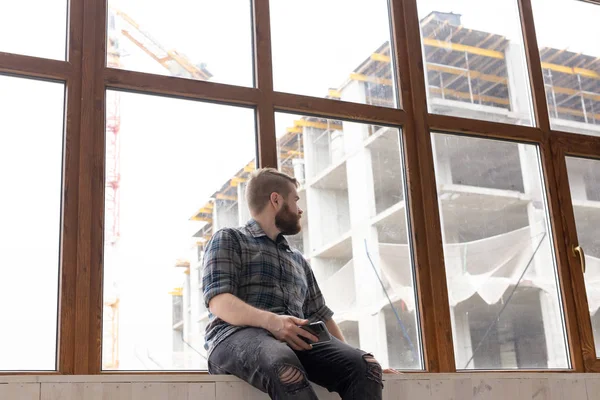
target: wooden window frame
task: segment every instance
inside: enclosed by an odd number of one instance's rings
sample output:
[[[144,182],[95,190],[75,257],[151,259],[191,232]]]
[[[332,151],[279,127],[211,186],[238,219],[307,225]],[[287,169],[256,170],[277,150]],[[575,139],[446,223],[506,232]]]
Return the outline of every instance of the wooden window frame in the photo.
[[[590,317],[586,293],[584,276],[580,259],[573,250],[579,244],[566,162],[568,156],[599,160],[600,163],[600,137],[588,136],[556,131],[552,137],[551,146],[555,167],[559,201],[561,205],[562,221],[565,228],[564,234],[562,239],[566,248],[571,271],[571,284],[574,295],[575,307],[579,323],[581,352],[585,371],[600,373],[600,354],[596,354],[594,336]]]
[[[280,111],[402,127],[409,201],[413,205],[410,212],[425,368],[428,372],[456,372],[454,354],[432,147],[430,131],[437,131],[530,143],[539,146],[558,267],[562,299],[573,372],[600,371],[600,363],[590,351],[591,329],[587,312],[583,278],[570,251],[574,223],[564,157],[571,154],[600,158],[600,139],[551,129],[531,4],[531,0],[518,0],[529,71],[536,127],[530,127],[438,115],[428,113],[417,5],[417,0],[389,0],[395,73],[400,86],[398,95],[404,108],[394,109],[274,91],[269,0],[252,0],[255,88],[191,80],[106,67],[106,0],[69,0],[67,61],[60,61],[0,52],[0,74],[61,81],[66,85],[64,164],[58,362],[56,374],[90,374],[109,373],[101,370],[105,146],[105,101],[107,88],[252,107],[256,110],[258,160],[259,166],[277,166],[275,112]]]

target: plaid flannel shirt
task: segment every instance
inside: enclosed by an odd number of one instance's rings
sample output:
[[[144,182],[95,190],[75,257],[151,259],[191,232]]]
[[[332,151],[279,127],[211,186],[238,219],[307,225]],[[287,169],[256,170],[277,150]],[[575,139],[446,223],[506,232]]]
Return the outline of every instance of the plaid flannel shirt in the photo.
[[[312,321],[328,321],[334,313],[328,308],[309,264],[298,250],[291,249],[286,239],[280,234],[275,242],[267,236],[256,221],[250,220],[244,227],[222,229],[215,233],[206,247],[203,262],[202,282],[204,301],[207,308],[211,299],[220,294],[231,293],[251,306],[277,314],[294,316]],[[232,326],[211,313],[205,335],[206,343],[205,348],[211,353],[215,347],[229,336],[244,327]]]

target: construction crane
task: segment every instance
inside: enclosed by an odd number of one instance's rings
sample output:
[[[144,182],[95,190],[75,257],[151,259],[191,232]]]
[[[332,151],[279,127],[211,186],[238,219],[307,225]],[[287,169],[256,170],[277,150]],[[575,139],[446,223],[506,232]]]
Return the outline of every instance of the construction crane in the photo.
[[[174,50],[167,50],[134,20],[123,11],[109,6],[108,24],[107,66],[113,68],[123,68],[122,60],[126,55],[122,41],[126,39],[167,70],[169,75],[198,80],[209,80],[212,76],[204,64],[198,65],[193,64],[186,56]],[[120,228],[120,184],[121,180],[120,163],[120,130],[121,126],[120,103],[120,93],[116,91],[108,91],[106,98],[106,176],[105,199],[105,237],[106,249],[116,251],[121,233]],[[105,293],[104,302],[104,323],[103,346],[104,350],[103,369],[115,369],[119,367],[119,295],[116,282],[105,282],[105,287],[110,288],[110,293]],[[105,270],[105,276],[109,277],[114,275]]]
[[[173,49],[169,50],[165,49],[151,34],[125,13],[113,7],[109,7],[109,62],[108,67],[120,68],[120,60],[123,56],[119,42],[122,37],[126,38],[158,63],[168,70],[171,76],[181,77],[199,80],[208,80],[213,76],[206,68],[204,64],[196,65],[189,60],[186,56]],[[111,65],[111,47],[113,51],[112,61],[116,63]]]

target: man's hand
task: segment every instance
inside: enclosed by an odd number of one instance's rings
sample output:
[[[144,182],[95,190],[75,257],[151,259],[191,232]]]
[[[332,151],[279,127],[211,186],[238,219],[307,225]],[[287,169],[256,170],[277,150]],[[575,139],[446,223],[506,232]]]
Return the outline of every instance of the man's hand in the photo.
[[[394,369],[390,368],[386,369],[384,369],[383,372],[385,374],[391,374],[398,375],[402,374],[402,373]]]
[[[312,346],[305,342],[300,336],[304,337],[314,342],[318,341],[317,337],[302,329],[298,326],[308,325],[309,321],[289,316],[282,316],[263,310],[258,309],[249,305],[230,293],[223,293],[211,299],[209,305],[210,311],[221,319],[230,324],[236,326],[250,326],[268,330],[274,337],[281,341],[285,342],[293,349],[297,351],[312,349]]]
[[[268,318],[264,327],[266,329],[277,339],[288,344],[293,349],[297,351],[308,350],[312,349],[312,346],[304,341],[300,336],[304,337],[314,342],[318,342],[318,338],[300,327],[308,324],[309,320],[304,320],[291,316],[271,314]]]

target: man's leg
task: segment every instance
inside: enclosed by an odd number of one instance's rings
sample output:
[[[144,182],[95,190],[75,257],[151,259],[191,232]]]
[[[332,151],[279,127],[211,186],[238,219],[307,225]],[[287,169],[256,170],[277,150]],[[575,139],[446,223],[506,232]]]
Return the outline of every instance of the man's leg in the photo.
[[[307,378],[306,372],[295,353],[287,344],[280,342],[263,329],[253,328],[246,328],[235,333],[219,344],[212,352],[208,361],[210,374],[229,374],[234,375],[256,387],[263,392],[267,392],[272,399],[319,400]]]
[[[382,368],[373,356],[360,350],[354,348],[334,338],[331,342],[315,346],[312,350],[304,352],[295,352],[308,374],[310,380],[330,390],[339,393],[343,400],[380,400],[382,396]]]

